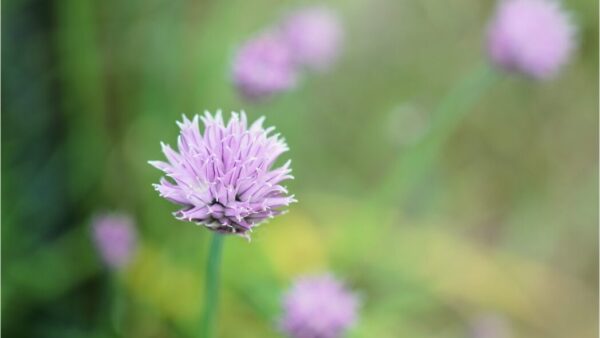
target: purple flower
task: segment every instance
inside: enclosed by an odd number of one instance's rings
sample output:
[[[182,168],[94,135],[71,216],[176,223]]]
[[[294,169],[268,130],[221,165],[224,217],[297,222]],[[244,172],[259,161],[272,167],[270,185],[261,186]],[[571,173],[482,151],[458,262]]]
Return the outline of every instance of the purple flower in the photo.
[[[203,117],[196,116],[191,120],[184,116],[182,122],[178,122],[181,132],[178,141],[178,153],[169,146],[162,143],[162,149],[169,162],[149,161],[151,165],[163,171],[167,176],[154,186],[161,196],[184,207],[173,214],[177,219],[196,222],[221,233],[231,233],[248,237],[247,232],[260,223],[269,218],[282,213],[282,209],[295,201],[294,196],[289,196],[286,188],[279,184],[286,179],[292,179],[289,160],[281,167],[273,169],[273,164],[279,155],[287,151],[288,147],[279,134],[269,135],[275,128],[264,129],[262,125],[264,117],[257,120],[248,128],[245,113],[233,113],[229,122],[224,124],[220,110],[214,117],[207,111]],[[205,126],[204,135],[199,131],[199,119]]]
[[[297,70],[290,52],[280,34],[273,32],[266,32],[246,42],[238,51],[233,63],[233,80],[235,85],[242,96],[250,100],[259,100],[270,96],[274,94],[288,90],[295,86],[297,79]]]
[[[289,336],[295,338],[333,338],[340,337],[351,326],[355,323],[357,317],[358,303],[357,297],[345,288],[343,284],[330,275],[299,278],[284,297],[284,313],[281,322],[281,329]]]
[[[474,338],[507,338],[512,336],[509,324],[505,318],[497,314],[489,313],[491,314],[481,314],[472,319],[470,323],[469,337]]]
[[[538,79],[544,79],[552,76],[567,62],[575,46],[574,36],[575,28],[566,12],[561,9],[558,2],[550,0],[505,0],[500,2],[498,7],[489,27],[488,36],[488,52],[493,62],[500,67],[512,71],[517,71]]]
[[[300,64],[316,70],[324,70],[330,67],[337,57],[341,48],[343,37],[343,33],[340,21],[338,17],[334,11],[325,7],[312,7],[297,11],[285,19],[282,25],[282,30],[289,47],[296,61]]]
[[[130,261],[134,253],[137,246],[137,236],[133,220],[127,215],[113,213],[115,214],[103,214],[95,216],[92,221],[93,240],[102,259],[107,266],[112,269],[119,269],[127,265]]]

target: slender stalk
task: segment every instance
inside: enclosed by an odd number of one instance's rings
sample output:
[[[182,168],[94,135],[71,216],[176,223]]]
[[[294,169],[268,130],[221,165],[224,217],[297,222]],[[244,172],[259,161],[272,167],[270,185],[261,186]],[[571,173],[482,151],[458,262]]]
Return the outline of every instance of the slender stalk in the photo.
[[[472,107],[485,92],[491,88],[498,78],[497,74],[488,67],[484,66],[476,69],[456,85],[442,100],[433,113],[429,129],[420,142],[405,150],[384,179],[371,200],[375,202],[401,198],[416,184],[420,181],[434,163],[447,140],[457,128],[464,117],[470,112]]]
[[[464,117],[470,112],[472,107],[484,93],[488,91],[498,79],[498,75],[488,67],[484,66],[476,68],[454,86],[443,98],[433,113],[427,133],[414,145],[404,150],[381,180],[379,184],[369,195],[360,208],[355,209],[350,217],[348,227],[353,228],[360,228],[362,224],[366,224],[373,219],[373,215],[378,215],[383,205],[402,202],[414,186],[419,183],[434,164],[446,141],[455,131]],[[363,232],[347,232],[352,245],[357,245],[355,236],[364,236]],[[379,227],[392,226],[388,222]],[[382,228],[380,233],[387,233]]]
[[[212,338],[214,335],[215,321],[217,310],[219,286],[219,267],[221,259],[224,235],[215,232],[213,235],[210,246],[206,271],[205,300],[204,305],[204,311],[200,338]]]
[[[111,302],[110,307],[111,305],[110,318],[111,326],[117,336],[121,336],[123,333],[123,327],[124,317],[126,312],[125,305],[125,293],[121,284],[117,277],[118,276],[111,276],[110,284],[110,288],[112,296]]]

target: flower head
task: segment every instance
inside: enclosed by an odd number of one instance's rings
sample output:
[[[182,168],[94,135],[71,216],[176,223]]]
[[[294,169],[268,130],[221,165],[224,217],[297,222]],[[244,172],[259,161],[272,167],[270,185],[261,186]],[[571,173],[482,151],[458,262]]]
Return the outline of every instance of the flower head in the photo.
[[[220,111],[214,116],[207,112],[203,117],[196,116],[191,120],[184,116],[183,121],[178,123],[181,131],[178,141],[178,152],[165,144],[161,145],[168,162],[150,161],[149,163],[167,174],[154,186],[161,196],[184,207],[173,214],[177,219],[195,222],[215,231],[246,236],[248,231],[265,220],[281,213],[283,208],[296,201],[280,183],[287,179],[292,179],[289,160],[283,166],[273,169],[272,167],[277,157],[289,149],[279,134],[270,135],[274,128],[262,128],[263,118],[258,119],[248,129],[246,115],[234,113],[228,123],[224,123]],[[199,120],[203,122],[205,129],[203,135],[199,129]]]
[[[562,10],[557,1],[549,0],[503,0],[499,5],[489,27],[488,36],[488,52],[493,62],[500,67],[507,70],[521,72],[534,78],[541,79],[547,78],[555,74],[568,60],[575,46],[574,38],[575,28],[571,22],[568,13]]]
[[[297,79],[297,70],[292,57],[291,53],[281,35],[276,32],[266,32],[246,42],[238,51],[233,63],[233,80],[235,85],[242,96],[250,100],[257,100],[265,98],[277,93],[288,90],[295,86]]]
[[[281,322],[281,329],[292,338],[334,338],[339,337],[356,321],[358,306],[358,300],[356,296],[345,288],[342,283],[330,275],[299,278],[284,297],[284,313]]]
[[[312,69],[321,70],[327,69],[335,60],[338,55],[341,48],[343,37],[342,27],[339,19],[335,12],[329,8],[317,6],[296,11],[287,17],[282,24],[282,31],[288,45],[295,59],[299,64],[307,66]]]
[[[105,264],[112,269],[118,269],[127,265],[131,259],[137,245],[137,236],[133,220],[129,216],[122,214],[102,214],[94,217],[92,223],[93,239],[97,249]]]
[[[470,324],[469,337],[474,338],[507,338],[512,336],[511,332],[510,323],[503,317],[498,314],[491,313],[487,314],[481,314],[471,319]]]

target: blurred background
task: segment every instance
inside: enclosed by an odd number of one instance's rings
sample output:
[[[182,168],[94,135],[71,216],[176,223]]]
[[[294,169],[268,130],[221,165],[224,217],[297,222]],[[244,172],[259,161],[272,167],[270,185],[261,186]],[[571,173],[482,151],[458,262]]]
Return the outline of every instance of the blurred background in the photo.
[[[177,207],[159,197],[152,187],[162,174],[146,162],[162,158],[159,141],[175,144],[178,131],[175,121],[205,110],[246,111],[252,121],[262,115],[287,138],[295,178],[288,188],[299,200],[288,213],[257,229],[250,243],[235,236],[225,242],[218,326],[219,337],[283,337],[277,330],[281,293],[300,275],[332,271],[363,297],[360,319],[348,337],[463,337],[486,338],[523,337],[597,337],[598,323],[598,2],[586,0],[564,1],[579,26],[579,47],[569,65],[552,81],[538,82],[507,74],[477,100],[468,115],[450,135],[432,165],[420,169],[418,177],[396,195],[396,186],[382,187],[405,152],[421,140],[434,108],[459,80],[487,62],[483,47],[486,24],[494,9],[495,1],[465,0],[359,0],[327,2],[342,17],[347,41],[336,65],[330,72],[305,74],[295,90],[259,103],[247,103],[238,96],[230,80],[230,65],[237,46],[288,11],[309,3],[273,1],[91,0],[3,0],[2,145],[2,335],[10,337],[184,337],[196,332],[203,296],[203,276],[210,232],[171,217]],[[134,257],[127,267],[116,272],[104,266],[92,242],[91,217],[104,211],[127,213],[134,219],[139,239]],[[385,190],[385,202],[373,203]]]

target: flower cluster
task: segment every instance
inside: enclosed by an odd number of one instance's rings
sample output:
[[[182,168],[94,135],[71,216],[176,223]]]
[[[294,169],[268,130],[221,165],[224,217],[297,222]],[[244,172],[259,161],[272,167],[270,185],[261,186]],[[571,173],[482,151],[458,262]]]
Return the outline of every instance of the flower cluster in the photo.
[[[486,313],[475,316],[471,319],[469,325],[469,333],[468,337],[473,338],[507,338],[513,336],[509,323],[501,314],[492,313],[484,314]]]
[[[174,214],[177,219],[195,222],[218,232],[236,234],[248,237],[247,232],[260,223],[269,218],[282,213],[282,209],[295,201],[294,196],[289,196],[286,188],[279,183],[291,178],[290,160],[282,166],[274,169],[272,167],[277,157],[288,150],[286,143],[278,134],[270,135],[274,128],[265,129],[262,125],[264,118],[260,118],[248,127],[245,113],[234,113],[226,125],[219,110],[214,116],[207,112],[203,117],[196,116],[191,120],[184,116],[182,122],[178,123],[181,131],[178,141],[178,151],[173,150],[170,146],[162,143],[162,149],[168,161],[150,161],[149,163],[165,173],[159,184],[153,185],[161,196],[184,207]],[[199,124],[200,119],[205,127],[204,133],[200,133]]]
[[[280,323],[281,329],[289,336],[295,338],[334,338],[339,337],[356,322],[358,307],[358,298],[339,281],[331,275],[300,277],[284,296],[284,313]]]
[[[287,16],[278,24],[266,30],[243,44],[238,50],[233,62],[232,69],[233,82],[241,95],[245,98],[251,100],[259,100],[291,89],[296,85],[300,69],[304,68],[323,71],[331,66],[339,53],[342,41],[342,31],[339,19],[333,10],[323,7],[311,7],[294,12]]]
[[[488,33],[488,52],[492,61],[498,66],[509,71],[516,71],[537,79],[544,79],[552,76],[567,62],[575,46],[574,37],[576,31],[567,13],[562,10],[557,1],[549,0],[505,0],[500,2],[494,17],[491,22]]]
[[[233,65],[233,76],[234,82],[240,93],[247,99],[256,100],[293,87],[297,81],[297,71],[290,51],[282,41],[280,36],[271,32],[267,32],[251,40],[241,47],[237,54],[236,59]]]
[[[123,214],[103,214],[95,216],[92,221],[92,235],[96,248],[105,264],[112,269],[119,269],[127,265],[130,261],[134,253],[137,246],[137,235],[133,220],[130,216]]]
[[[343,34],[339,20],[333,10],[323,7],[312,7],[299,10],[289,16],[282,22],[281,27],[283,36],[297,63],[312,69],[319,70],[325,70],[331,67],[338,55],[342,42]]]

